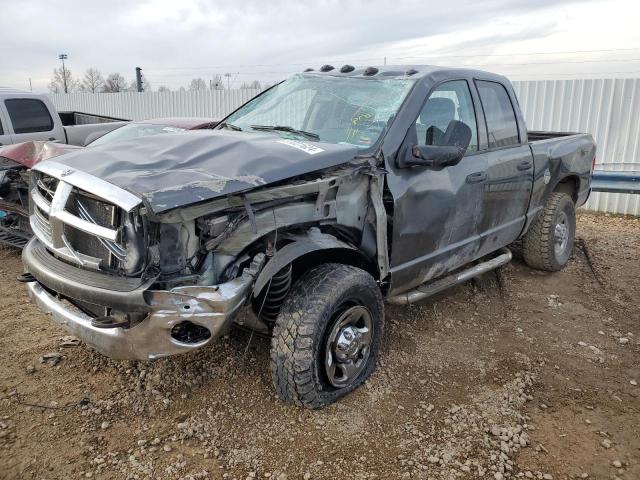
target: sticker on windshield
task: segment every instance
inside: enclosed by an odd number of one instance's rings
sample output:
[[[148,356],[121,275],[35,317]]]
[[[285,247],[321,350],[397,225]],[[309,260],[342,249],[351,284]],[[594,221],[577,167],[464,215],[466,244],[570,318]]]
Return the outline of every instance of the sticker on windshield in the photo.
[[[293,147],[306,152],[311,155],[313,155],[324,151],[324,149],[318,147],[312,144],[305,142],[300,141],[283,139],[284,140],[278,140],[277,142]]]

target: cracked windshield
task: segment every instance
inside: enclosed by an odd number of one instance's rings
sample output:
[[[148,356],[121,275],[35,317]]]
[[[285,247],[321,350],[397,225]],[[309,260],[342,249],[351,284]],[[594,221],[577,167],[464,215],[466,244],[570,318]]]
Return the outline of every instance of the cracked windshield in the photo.
[[[349,144],[366,150],[376,143],[399,108],[413,84],[413,80],[397,79],[379,80],[325,76],[297,75],[275,87],[252,101],[230,116],[220,127],[234,130],[251,131],[267,131],[283,137],[339,144]]]

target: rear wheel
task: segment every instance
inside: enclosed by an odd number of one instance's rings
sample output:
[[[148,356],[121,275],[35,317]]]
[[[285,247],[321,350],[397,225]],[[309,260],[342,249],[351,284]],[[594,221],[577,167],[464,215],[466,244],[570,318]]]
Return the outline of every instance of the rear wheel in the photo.
[[[271,351],[271,366],[273,383],[280,398],[286,401],[311,408],[318,408],[334,402],[360,385],[374,371],[383,331],[383,299],[378,286],[370,274],[356,267],[339,264],[327,264],[312,269],[296,282],[283,305],[274,327]]]
[[[571,197],[564,193],[554,192],[549,197],[544,207],[526,233],[522,240],[522,254],[526,263],[533,268],[550,271],[558,271],[566,265],[573,249],[576,228],[575,207]]]

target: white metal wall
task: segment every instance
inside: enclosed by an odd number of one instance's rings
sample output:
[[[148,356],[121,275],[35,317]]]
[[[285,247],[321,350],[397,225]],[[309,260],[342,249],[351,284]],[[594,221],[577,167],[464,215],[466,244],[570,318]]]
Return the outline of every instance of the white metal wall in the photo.
[[[591,80],[559,80],[514,82],[514,86],[529,129],[538,130],[588,132],[593,135],[598,145],[597,158],[598,168],[623,171],[640,170],[640,79],[595,79]],[[157,117],[186,116],[223,117],[258,93],[257,90],[228,90],[210,91],[195,91],[95,94],[80,93],[50,95],[57,110],[73,110],[135,120]],[[585,208],[606,212],[640,215],[640,195],[593,193]]]
[[[513,82],[529,130],[538,130],[587,132],[592,134],[597,144],[597,168],[621,171],[640,170],[640,79],[593,79],[589,80],[558,80]],[[640,216],[640,195],[601,193],[593,193],[585,207],[591,210]]]
[[[161,117],[203,117],[222,118],[257,94],[259,90],[240,89],[236,90],[149,92],[140,93],[136,92],[107,93],[93,94],[89,93],[55,94],[50,95],[55,107],[60,111],[70,110],[103,115],[132,120],[140,120]]]

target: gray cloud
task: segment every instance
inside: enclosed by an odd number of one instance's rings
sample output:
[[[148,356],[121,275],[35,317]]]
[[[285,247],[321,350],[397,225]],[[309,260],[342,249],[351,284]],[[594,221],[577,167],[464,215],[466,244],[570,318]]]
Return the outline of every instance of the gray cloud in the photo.
[[[437,3],[414,0],[357,0],[346,2],[335,0],[301,1],[289,0],[192,0],[152,2],[66,0],[27,0],[23,2],[4,2],[2,9],[3,26],[0,30],[0,44],[3,50],[0,84],[25,88],[31,76],[37,89],[44,90],[54,68],[58,66],[57,55],[63,52],[69,55],[68,65],[77,77],[88,67],[96,67],[106,74],[117,70],[131,80],[135,66],[142,66],[148,79],[156,87],[163,83],[175,88],[195,76],[210,78],[215,73],[233,72],[235,80],[275,79],[308,65],[317,66],[323,61],[381,62],[386,48],[399,42],[461,31],[514,15],[523,15],[574,3],[574,0],[494,0],[479,2],[452,0]],[[539,38],[552,32],[558,27],[552,19],[543,25],[533,26],[516,33],[498,33],[448,46],[442,53],[483,49],[487,51],[511,41]]]

